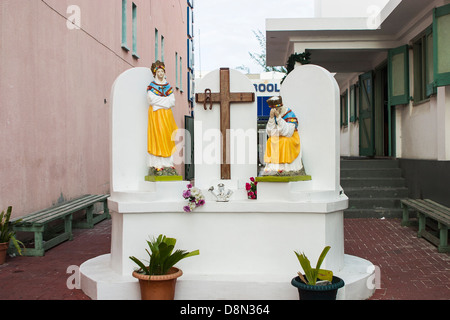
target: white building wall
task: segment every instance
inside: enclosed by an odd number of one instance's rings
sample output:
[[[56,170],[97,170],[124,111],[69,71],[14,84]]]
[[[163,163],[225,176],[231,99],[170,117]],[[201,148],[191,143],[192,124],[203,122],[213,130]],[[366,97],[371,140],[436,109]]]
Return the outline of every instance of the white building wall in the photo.
[[[411,101],[406,105],[395,106],[396,114],[395,125],[396,157],[408,159],[437,160],[450,160],[450,86],[438,88],[438,93],[427,100],[417,103]],[[403,30],[399,30],[399,44],[411,44],[416,37],[432,24],[432,7],[444,5],[446,1],[433,1],[422,15],[417,15]],[[347,127],[341,129],[341,156],[359,156],[359,123],[349,123]],[[409,63],[410,89],[410,96],[414,96],[414,70],[412,49],[410,49]],[[340,83],[341,94],[349,89],[351,85],[358,81],[358,76],[348,81]],[[384,54],[373,62],[373,70],[388,57]],[[317,0],[323,4],[334,1],[330,0]],[[334,4],[327,5],[327,11],[332,9]],[[349,17],[357,11],[344,14]],[[338,12],[336,3],[333,8]],[[342,5],[343,0],[338,3]]]

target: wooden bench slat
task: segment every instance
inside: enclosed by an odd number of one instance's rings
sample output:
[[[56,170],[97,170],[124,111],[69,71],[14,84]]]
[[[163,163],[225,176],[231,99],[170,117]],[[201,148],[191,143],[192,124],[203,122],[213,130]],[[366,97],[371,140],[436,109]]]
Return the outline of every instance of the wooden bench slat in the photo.
[[[67,202],[58,206],[46,210],[42,210],[32,214],[22,219],[22,222],[18,225],[30,225],[38,223],[44,223],[55,219],[59,216],[61,216],[79,211],[90,205],[97,202],[102,201],[107,199],[107,196],[101,195],[103,196],[93,196],[83,197],[73,200]]]
[[[23,223],[30,221],[32,221],[42,216],[56,211],[61,210],[69,206],[74,203],[80,202],[81,201],[87,197],[87,195],[84,196],[67,202],[66,202],[56,206],[38,211],[35,212],[30,214],[25,217],[21,218]]]
[[[82,210],[86,208],[86,222],[81,221],[76,223],[75,227],[79,226],[83,228],[93,228],[95,224],[105,219],[110,218],[107,200],[110,195],[86,195],[81,197],[50,208],[38,211],[24,217],[12,220],[17,223],[13,227],[15,231],[29,232],[33,232],[35,240],[34,248],[27,248],[23,254],[27,256],[43,256],[48,249],[66,240],[72,240],[73,236],[72,230],[73,226],[72,221],[72,214]],[[56,219],[64,221],[64,232],[51,238],[44,242],[43,236],[48,224]],[[94,215],[94,205],[99,202],[103,202],[103,213]],[[14,248],[10,248],[14,253]],[[19,220],[23,221],[17,222]]]
[[[45,223],[55,220],[53,219],[58,219],[58,216],[60,216],[74,213],[84,209],[89,206],[93,205],[97,202],[99,202],[99,198],[90,199],[92,198],[89,199],[85,199],[84,198],[82,202],[78,202],[75,204],[73,204],[67,208],[52,213],[51,215],[43,217],[35,222],[36,223]]]
[[[450,247],[448,244],[448,228],[450,225],[450,209],[429,199],[422,200],[420,199],[412,200],[414,199],[402,199],[401,203],[403,210],[403,214],[402,225],[409,225],[409,218],[408,207],[418,212],[418,216],[419,226],[418,237],[424,237],[432,243],[438,246],[438,252],[450,252]],[[438,222],[439,233],[439,237],[426,230],[426,218],[430,218]]]
[[[433,207],[433,208],[447,216],[450,215],[450,208],[448,208],[440,204],[429,199],[425,199],[424,201],[429,205]]]
[[[412,208],[428,215],[434,218],[440,222],[446,224],[450,224],[450,217],[444,213],[435,209],[430,207],[424,200],[414,200],[408,199],[407,201],[403,200],[401,200],[402,203]]]
[[[424,210],[426,214],[435,219],[439,222],[446,224],[450,224],[450,220],[449,216],[442,212],[440,210],[433,207],[431,207],[424,201],[423,201],[418,205]]]

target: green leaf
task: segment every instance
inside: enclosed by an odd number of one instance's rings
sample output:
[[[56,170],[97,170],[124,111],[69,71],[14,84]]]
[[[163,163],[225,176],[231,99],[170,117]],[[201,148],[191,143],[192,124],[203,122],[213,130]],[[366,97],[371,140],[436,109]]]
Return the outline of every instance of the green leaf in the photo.
[[[129,258],[136,263],[142,269],[147,271],[149,275],[161,275],[165,274],[178,262],[182,259],[192,256],[199,255],[199,250],[188,252],[184,250],[177,250],[173,252],[176,243],[176,239],[167,237],[163,235],[159,235],[157,239],[153,238],[151,241],[147,241],[150,251],[147,248],[146,251],[150,258],[149,262],[149,266],[147,267],[138,259],[134,257]]]
[[[327,254],[331,247],[327,245],[323,250],[314,269],[312,268],[309,260],[304,253],[300,254],[298,252],[294,251],[296,255],[305,274],[307,280],[309,285],[315,285],[318,277],[319,278],[320,271],[325,271],[320,269],[320,267],[324,260]],[[324,277],[329,277],[329,273],[325,272],[324,273]],[[325,279],[320,279],[322,280],[327,280]]]
[[[332,282],[333,274],[333,272],[329,270],[325,270],[321,269],[318,271],[317,278],[321,280],[326,280]]]
[[[325,257],[330,249],[332,247],[328,246],[324,248],[320,256],[316,265],[317,274],[319,270],[321,265],[323,262],[325,258]]]
[[[314,276],[313,274],[313,270],[311,267],[310,261],[309,260],[304,253],[300,254],[299,253],[294,251],[297,256],[298,259],[303,270],[308,281],[308,284],[315,284]]]
[[[128,257],[139,266],[143,273],[148,275],[149,274],[149,270],[148,269],[140,260],[133,256]]]

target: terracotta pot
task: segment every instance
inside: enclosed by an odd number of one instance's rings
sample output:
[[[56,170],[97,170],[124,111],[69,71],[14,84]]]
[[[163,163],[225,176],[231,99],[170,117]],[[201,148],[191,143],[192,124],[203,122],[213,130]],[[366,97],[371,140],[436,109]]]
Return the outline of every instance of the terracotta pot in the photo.
[[[0,243],[0,265],[4,264],[6,259],[6,256],[9,245],[9,243]]]
[[[338,289],[343,287],[345,284],[343,280],[339,277],[333,276],[332,283],[327,285],[319,286],[315,286],[306,284],[301,281],[299,277],[295,277],[291,282],[293,286],[297,287],[299,294],[300,300],[336,300],[337,293]]]
[[[151,275],[151,276],[138,273],[137,271],[133,272],[133,277],[137,278],[139,281],[141,293],[141,300],[174,300],[176,283],[178,277],[182,276],[182,272],[179,268],[172,267],[166,275]]]

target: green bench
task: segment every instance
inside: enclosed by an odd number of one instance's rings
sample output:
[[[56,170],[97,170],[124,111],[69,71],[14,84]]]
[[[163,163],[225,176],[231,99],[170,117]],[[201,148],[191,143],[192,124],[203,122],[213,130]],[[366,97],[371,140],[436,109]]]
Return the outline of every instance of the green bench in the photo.
[[[36,212],[16,220],[22,219],[22,221],[14,225],[13,229],[17,232],[34,232],[34,248],[26,248],[22,254],[26,256],[44,256],[45,251],[67,240],[73,240],[72,228],[93,228],[95,224],[105,219],[109,219],[110,217],[107,201],[108,195],[86,195],[81,197],[58,205],[47,209]],[[44,242],[44,233],[50,225],[62,221],[64,222],[62,233],[53,236]],[[86,209],[86,216],[80,221],[73,224],[73,214]],[[99,202],[103,202],[103,213],[99,214],[94,214],[94,205]]]
[[[409,218],[409,210],[416,211],[419,225],[418,237],[423,237],[438,247],[438,251],[442,253],[450,252],[450,247],[448,244],[448,228],[450,225],[450,209],[440,204],[428,199],[424,200],[416,199],[401,199],[401,205],[403,210],[402,225],[407,226],[411,225]],[[436,235],[426,230],[427,222],[428,218],[437,222],[439,233]]]

